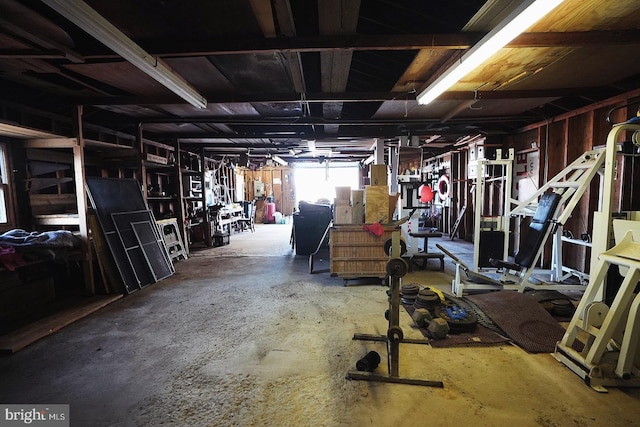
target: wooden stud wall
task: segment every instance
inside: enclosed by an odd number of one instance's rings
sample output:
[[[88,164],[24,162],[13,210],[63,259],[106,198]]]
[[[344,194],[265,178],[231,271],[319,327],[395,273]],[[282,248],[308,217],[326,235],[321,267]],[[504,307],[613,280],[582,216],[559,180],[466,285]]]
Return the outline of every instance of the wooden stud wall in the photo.
[[[292,169],[285,167],[264,167],[256,170],[242,169],[240,173],[244,176],[245,186],[245,200],[249,201],[254,199],[254,181],[258,180],[263,182],[265,186],[265,198],[272,195],[276,206],[276,210],[286,216],[292,215],[294,211],[295,195],[295,188],[293,180],[293,173]]]

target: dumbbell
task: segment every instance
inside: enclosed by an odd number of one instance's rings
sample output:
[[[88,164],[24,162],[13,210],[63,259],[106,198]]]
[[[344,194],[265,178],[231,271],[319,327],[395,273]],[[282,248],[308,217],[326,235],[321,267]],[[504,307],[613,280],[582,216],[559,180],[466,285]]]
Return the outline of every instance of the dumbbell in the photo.
[[[448,322],[444,319],[440,317],[433,318],[432,314],[428,309],[418,308],[413,312],[412,318],[418,327],[426,329],[434,339],[444,339],[449,332],[450,328]]]

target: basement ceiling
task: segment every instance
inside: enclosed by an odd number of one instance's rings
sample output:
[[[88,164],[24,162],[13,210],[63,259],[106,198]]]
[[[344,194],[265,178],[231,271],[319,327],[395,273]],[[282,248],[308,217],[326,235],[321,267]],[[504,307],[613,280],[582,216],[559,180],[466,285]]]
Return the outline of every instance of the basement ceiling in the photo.
[[[201,148],[215,154],[276,154],[288,161],[312,159],[308,142],[315,141],[316,149],[335,160],[360,160],[369,156],[375,139],[394,140],[401,136],[411,136],[428,153],[439,153],[469,135],[504,135],[562,113],[640,88],[640,0],[567,0],[433,102],[419,106],[415,96],[522,2],[497,0],[450,0],[443,2],[416,0],[162,0],[87,0],[87,4],[148,53],[162,60],[207,99],[206,109],[192,106],[40,0],[0,0],[0,103],[5,106],[2,121],[20,122],[5,111],[46,112],[43,117],[70,117],[75,104],[84,104],[84,124],[135,136],[141,126],[145,138]]]

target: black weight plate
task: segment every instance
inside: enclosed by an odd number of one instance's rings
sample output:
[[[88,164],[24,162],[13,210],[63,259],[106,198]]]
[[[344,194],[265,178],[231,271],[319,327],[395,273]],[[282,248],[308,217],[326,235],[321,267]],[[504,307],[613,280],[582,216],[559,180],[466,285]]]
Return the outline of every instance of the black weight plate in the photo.
[[[434,314],[446,320],[452,332],[466,332],[475,330],[477,323],[477,316],[471,311],[457,305],[448,304],[436,307]],[[454,317],[450,316],[447,309],[454,310]],[[459,313],[462,317],[455,317],[455,313]]]
[[[499,334],[503,336],[507,336],[507,334],[490,319],[474,302],[467,298],[463,297],[460,298],[452,295],[446,294],[447,303],[451,304],[455,304],[463,307],[467,309],[467,311],[472,311],[476,316],[478,320],[478,324]]]
[[[391,256],[396,256],[391,253],[392,243],[392,239],[387,239],[384,244],[384,248],[385,254]],[[404,255],[407,252],[407,248],[406,243],[404,240],[400,240],[400,256]]]
[[[387,333],[387,337],[389,341],[394,342],[401,342],[403,339],[403,333],[402,329],[398,326],[392,326],[388,329]]]
[[[408,285],[404,285],[401,287],[401,291],[402,295],[407,296],[413,296],[418,294],[419,290],[419,286],[416,284],[406,284]]]
[[[408,271],[408,266],[407,262],[400,258],[393,258],[388,261],[386,265],[386,270],[388,274],[392,277],[403,277]]]

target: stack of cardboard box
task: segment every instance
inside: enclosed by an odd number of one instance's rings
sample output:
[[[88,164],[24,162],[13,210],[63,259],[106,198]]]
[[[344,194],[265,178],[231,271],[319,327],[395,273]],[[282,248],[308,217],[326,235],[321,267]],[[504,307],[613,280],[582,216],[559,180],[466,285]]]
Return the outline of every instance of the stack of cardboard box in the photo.
[[[370,185],[366,185],[364,190],[351,190],[351,187],[336,187],[336,198],[334,201],[334,225],[349,224],[361,224],[365,223],[370,224],[376,222],[388,223],[392,222],[398,195],[390,195],[388,183],[388,170],[387,165],[370,165]]]
[[[336,198],[334,202],[334,224],[338,225],[345,224],[362,224],[364,221],[364,190],[351,190],[351,187],[336,187]]]
[[[351,187],[338,186],[340,187],[335,187],[336,197],[334,204],[334,224],[351,224],[352,222],[351,190]]]

